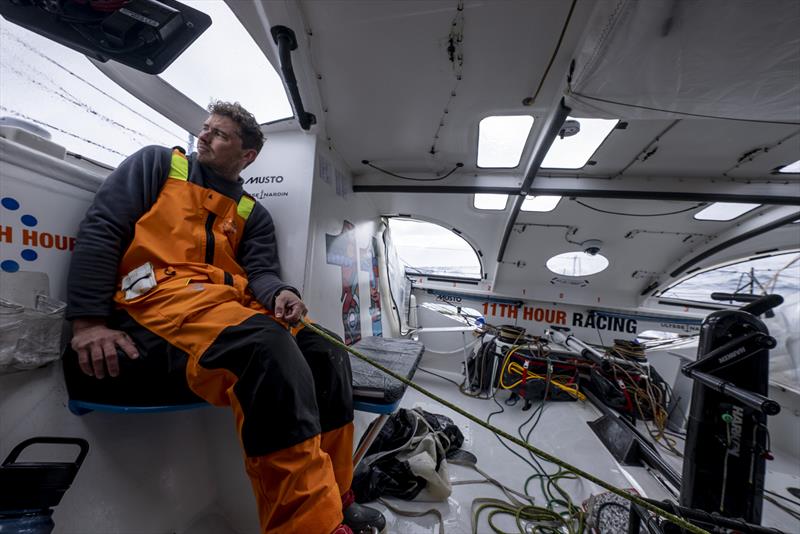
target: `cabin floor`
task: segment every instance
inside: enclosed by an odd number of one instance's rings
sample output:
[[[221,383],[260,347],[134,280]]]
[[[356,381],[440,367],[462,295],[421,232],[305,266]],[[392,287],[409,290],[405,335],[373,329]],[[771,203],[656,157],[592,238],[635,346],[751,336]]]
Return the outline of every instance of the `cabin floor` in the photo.
[[[601,417],[602,413],[588,402],[547,402],[530,439],[530,443],[620,488],[632,488],[642,495],[659,500],[673,498],[664,486],[644,467],[620,466],[586,423]],[[419,408],[451,417],[466,437],[462,448],[476,455],[478,467],[512,489],[522,491],[526,480],[533,472],[523,460],[501,445],[498,438],[489,431],[416,391],[409,388],[402,403],[403,408]],[[448,534],[493,532],[487,521],[487,511],[481,514],[475,531],[471,523],[473,512],[471,504],[475,498],[495,498],[508,500],[497,487],[487,483],[460,485],[458,481],[473,481],[483,478],[471,468],[450,464],[450,479],[454,482],[452,496],[445,502],[420,502],[389,499],[389,504],[399,509],[417,512],[435,509],[441,512],[444,530]],[[514,435],[519,435],[518,430],[523,423],[522,432],[526,435],[532,423],[529,419],[536,409],[537,403],[528,411],[522,411],[523,402],[507,407],[503,402],[508,396],[507,392],[498,392],[496,397],[500,405],[492,400],[472,398],[460,393],[454,384],[423,371],[417,371],[414,382],[484,420],[495,411],[490,423]],[[797,500],[785,488],[800,486],[800,466],[795,455],[774,451],[775,460],[767,464],[766,486],[770,490],[789,499]],[[394,513],[379,503],[375,503],[386,515],[390,532],[414,534],[442,532],[437,525],[440,521],[432,514],[421,517],[407,517]],[[791,534],[800,531],[797,520],[765,500],[763,524]],[[563,480],[561,485],[570,495],[577,506],[593,495],[607,491],[590,482],[578,480]],[[499,515],[493,522],[503,531],[517,532],[513,518]],[[659,446],[659,452],[680,474],[682,459]],[[538,483],[531,483],[528,488],[537,505],[543,505],[546,501]],[[357,414],[356,431],[359,436],[371,419],[370,414]],[[458,374],[435,370],[438,375],[459,382],[462,377]],[[551,463],[540,462],[550,474],[557,470]],[[616,532],[612,524],[604,522],[603,532]],[[530,460],[526,452],[509,443],[511,448]],[[683,443],[676,439],[676,448],[682,449]]]
[[[159,414],[123,415],[97,412],[80,418],[68,413],[60,369],[55,366],[2,377],[0,389],[8,393],[0,403],[0,429],[4,448],[30,435],[83,435],[92,443],[91,454],[54,514],[56,534],[115,532],[176,532],[182,534],[251,534],[258,530],[254,499],[244,472],[229,410],[212,408]],[[600,411],[588,402],[547,402],[530,437],[530,443],[618,487],[631,488],[648,497],[660,500],[672,497],[646,468],[619,465],[586,423],[600,417]],[[450,464],[449,475],[454,484],[452,494],[446,502],[386,501],[395,508],[417,512],[435,509],[441,513],[444,530],[435,516],[409,517],[392,512],[380,503],[372,503],[386,513],[390,534],[492,533],[484,510],[474,531],[471,520],[475,498],[506,498],[498,488],[489,484],[458,484],[483,478],[471,468]],[[498,441],[494,434],[416,391],[409,388],[401,405],[406,408],[417,408],[451,417],[465,435],[464,449],[476,455],[478,467],[510,488],[521,491],[533,469]],[[523,422],[522,432],[527,435],[538,405],[522,412],[523,403],[505,407],[506,392],[497,393],[497,402],[465,396],[457,388],[461,375],[435,368],[436,377],[421,369],[416,374],[414,382],[484,420],[492,414],[491,423],[516,436]],[[800,451],[775,449],[773,461],[767,463],[766,488],[787,499],[797,500],[786,489],[800,487]],[[769,502],[764,502],[764,524],[790,534],[800,532],[798,521]],[[585,481],[565,480],[560,483],[576,505],[605,490]],[[361,436],[375,415],[356,411],[356,436]],[[507,516],[495,517],[495,525],[505,532],[517,532],[513,519]],[[528,486],[538,506],[547,503],[536,481]],[[660,448],[663,457],[680,473],[682,459]],[[556,470],[552,465],[542,462],[549,474]],[[529,459],[525,452],[511,445],[516,452]],[[30,417],[42,411],[47,417]],[[605,527],[603,533],[620,531]]]

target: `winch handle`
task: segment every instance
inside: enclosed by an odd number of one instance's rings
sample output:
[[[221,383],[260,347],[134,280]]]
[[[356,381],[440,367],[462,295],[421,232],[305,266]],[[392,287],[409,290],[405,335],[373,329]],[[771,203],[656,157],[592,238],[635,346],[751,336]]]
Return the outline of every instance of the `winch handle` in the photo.
[[[784,302],[783,296],[776,294],[767,294],[756,300],[743,306],[740,310],[750,313],[755,316],[758,316],[778,306]]]
[[[740,388],[730,382],[715,376],[703,372],[690,370],[687,376],[716,391],[739,401],[749,407],[760,411],[766,415],[771,416],[777,415],[781,409],[780,404],[773,400],[763,395]]]
[[[775,317],[771,309],[780,305],[783,301],[782,296],[775,294],[763,295],[759,295],[744,293],[732,293],[714,292],[710,295],[713,300],[719,301],[748,303],[739,309],[750,313],[755,316],[759,316],[763,313],[768,318]]]

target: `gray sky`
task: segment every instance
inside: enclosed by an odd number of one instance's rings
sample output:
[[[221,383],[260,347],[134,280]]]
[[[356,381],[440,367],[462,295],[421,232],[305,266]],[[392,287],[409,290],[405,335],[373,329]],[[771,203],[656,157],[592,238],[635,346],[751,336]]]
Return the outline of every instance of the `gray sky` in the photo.
[[[0,18],[0,115],[22,118],[40,125],[50,132],[54,141],[71,151],[107,164],[116,165],[126,156],[143,146],[154,144],[171,146],[188,144],[189,133],[156,112],[110,80],[79,53]],[[291,116],[291,108],[278,75],[223,2],[217,0],[183,1],[209,14],[215,23],[161,76],[203,107],[212,99],[238,100],[252,111],[261,123]],[[221,54],[225,50],[236,50],[237,54]]]

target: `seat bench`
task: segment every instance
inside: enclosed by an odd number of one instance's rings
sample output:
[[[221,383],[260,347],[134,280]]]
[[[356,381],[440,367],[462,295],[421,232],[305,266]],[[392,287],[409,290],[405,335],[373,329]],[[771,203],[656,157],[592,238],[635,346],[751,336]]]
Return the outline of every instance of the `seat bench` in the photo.
[[[389,415],[397,410],[407,387],[404,383],[386,375],[376,368],[350,354],[351,361],[354,409],[363,412],[379,414],[378,421],[363,440],[354,457],[355,464],[359,461],[378,434]],[[81,385],[100,381],[80,376],[74,366],[65,366],[65,378],[69,395],[68,408],[73,414],[81,416],[94,411],[117,413],[155,413],[188,410],[210,406],[196,398],[182,393],[179,402],[159,403],[152,397],[137,400],[135,390],[128,389],[123,393],[124,399],[117,395],[113,403],[98,399],[104,394],[83,390]],[[409,379],[413,378],[425,347],[419,342],[411,340],[377,337],[367,337],[352,345],[355,349],[398,374]],[[104,386],[113,384],[111,380],[106,379]],[[153,394],[146,387],[141,390],[148,394]],[[146,385],[153,383],[148,379]]]

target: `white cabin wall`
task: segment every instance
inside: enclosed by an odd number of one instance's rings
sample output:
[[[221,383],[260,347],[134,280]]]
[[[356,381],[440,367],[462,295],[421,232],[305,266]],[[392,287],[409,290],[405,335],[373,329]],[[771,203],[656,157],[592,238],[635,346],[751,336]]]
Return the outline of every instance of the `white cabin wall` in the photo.
[[[312,135],[296,131],[282,131],[273,133],[267,132],[267,140],[258,157],[241,175],[244,180],[244,189],[269,211],[273,218],[281,266],[281,276],[284,281],[303,292],[311,200],[311,189],[314,172],[314,159],[316,138]]]
[[[17,443],[34,436],[67,436],[85,438],[90,444],[89,453],[73,484],[55,511],[56,532],[104,533],[109,532],[179,532],[216,501],[216,484],[211,475],[206,433],[216,431],[206,429],[204,410],[147,415],[124,415],[93,413],[78,418],[66,409],[67,396],[59,361],[43,368],[0,375],[0,458],[4,458]],[[15,199],[19,209],[0,208],[0,225],[4,229],[0,261],[16,261],[22,271],[46,273],[51,295],[62,300],[66,298],[66,280],[70,251],[55,246],[73,237],[98,184],[98,176],[56,159],[2,141],[0,156],[0,197]],[[41,446],[22,459],[46,461],[75,459],[72,448],[59,449]],[[0,292],[5,293],[18,286],[13,273],[5,272]],[[25,249],[36,251],[36,259],[29,261],[22,259],[21,253]],[[37,222],[27,227],[20,218],[31,214]],[[37,231],[38,241],[33,240],[32,231]],[[27,229],[27,240],[23,240],[23,229]]]
[[[393,335],[395,327],[390,315],[391,306],[387,288],[379,212],[369,197],[352,193],[352,178],[350,172],[336,153],[320,144],[316,157],[312,199],[311,220],[304,298],[309,308],[309,316],[316,322],[335,332],[347,341],[356,341],[356,336],[347,336],[343,315],[346,293],[343,289],[351,279],[357,281],[357,288],[352,294],[358,302],[358,312],[350,317],[362,338],[381,333],[387,336]],[[378,285],[380,296],[380,329],[374,328],[371,316],[370,283],[371,271],[367,269],[374,253],[379,263]],[[353,226],[347,231],[347,223]],[[373,237],[377,246],[377,251],[373,244]],[[347,270],[354,267],[355,273]]]

